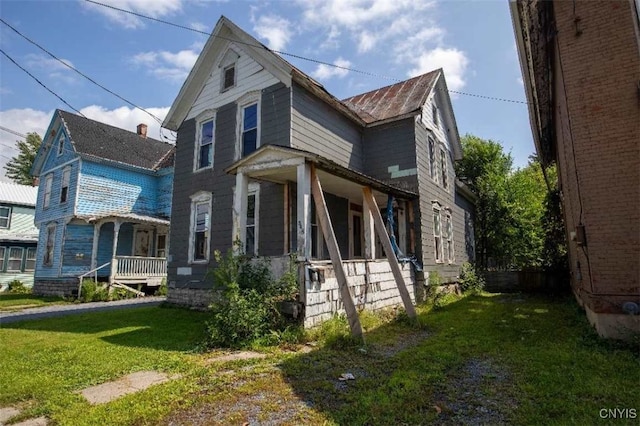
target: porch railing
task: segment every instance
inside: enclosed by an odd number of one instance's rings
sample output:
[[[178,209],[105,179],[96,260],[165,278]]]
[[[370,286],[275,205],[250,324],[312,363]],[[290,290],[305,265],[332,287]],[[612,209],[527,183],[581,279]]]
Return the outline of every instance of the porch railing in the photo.
[[[121,279],[125,280],[130,279],[144,279],[152,277],[162,277],[166,276],[167,270],[167,262],[166,258],[147,257],[127,256],[117,256],[113,258],[113,262],[114,280]]]

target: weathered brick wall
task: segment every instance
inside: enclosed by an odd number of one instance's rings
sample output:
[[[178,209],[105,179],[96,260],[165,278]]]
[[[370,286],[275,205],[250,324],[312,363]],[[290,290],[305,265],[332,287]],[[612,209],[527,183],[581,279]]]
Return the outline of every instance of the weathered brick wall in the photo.
[[[45,296],[56,296],[60,297],[69,296],[73,294],[77,294],[79,283],[78,278],[71,278],[59,280],[35,279],[32,291],[34,295]]]
[[[640,240],[640,94],[637,87],[640,77],[640,48],[634,24],[635,16],[629,1],[601,2],[580,2],[574,3],[555,1],[554,11],[557,30],[554,65],[556,110],[554,118],[558,144],[557,154],[567,231],[573,231],[580,222],[585,226],[587,247],[578,247],[574,241],[569,244],[572,284],[576,293],[588,307],[596,312],[620,313],[620,302],[624,300],[640,301]],[[581,18],[576,26],[575,16]]]
[[[359,261],[345,261],[344,264],[351,295],[358,310],[362,308],[375,311],[386,307],[402,305],[402,301],[392,272],[387,260],[363,260]],[[310,282],[308,273],[305,274],[305,312],[304,327],[313,327],[332,317],[335,313],[345,313],[335,273],[332,265],[327,262],[312,262],[310,267],[319,271],[324,275],[324,282]],[[413,302],[415,302],[415,280],[412,268],[409,263],[401,267],[406,286]]]

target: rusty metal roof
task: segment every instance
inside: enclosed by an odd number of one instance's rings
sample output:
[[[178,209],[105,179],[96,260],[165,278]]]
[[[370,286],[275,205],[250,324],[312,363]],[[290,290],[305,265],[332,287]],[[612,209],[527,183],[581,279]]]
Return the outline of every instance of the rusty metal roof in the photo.
[[[396,118],[415,111],[421,108],[442,70],[438,69],[428,73],[388,86],[348,98],[342,101],[345,104],[357,114],[365,123],[369,124],[378,121]]]

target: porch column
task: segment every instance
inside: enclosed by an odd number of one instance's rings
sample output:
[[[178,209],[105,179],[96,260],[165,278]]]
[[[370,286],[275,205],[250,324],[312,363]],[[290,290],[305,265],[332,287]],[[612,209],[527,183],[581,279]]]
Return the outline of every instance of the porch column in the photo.
[[[234,252],[238,253],[240,252],[244,253],[246,242],[246,223],[248,203],[248,177],[242,172],[237,172],[234,198],[233,213],[233,228],[232,233],[233,239],[232,243]]]
[[[297,166],[297,221],[296,225],[297,239],[297,252],[299,262],[311,258],[312,249],[311,228],[310,203],[311,181],[310,164],[304,163]]]
[[[405,284],[399,264],[390,242],[389,234],[387,232],[383,220],[370,187],[363,187],[363,198],[369,209],[373,215],[376,231],[381,242],[396,282],[404,306],[408,316],[411,318],[416,318],[416,312]]]
[[[110,286],[114,283],[115,276],[117,273],[117,262],[116,258],[119,235],[119,232],[121,224],[120,220],[115,220],[114,223],[113,249],[112,253],[111,268],[111,273],[109,279]]]
[[[373,216],[371,209],[370,209],[368,204],[365,200],[363,203],[363,223],[364,227],[363,231],[364,235],[364,255],[365,259],[375,259],[376,254],[375,239],[375,232]]]
[[[94,223],[94,227],[92,247],[91,268],[93,271],[97,266],[97,256],[99,239],[100,231],[102,224],[99,220],[98,222]]]

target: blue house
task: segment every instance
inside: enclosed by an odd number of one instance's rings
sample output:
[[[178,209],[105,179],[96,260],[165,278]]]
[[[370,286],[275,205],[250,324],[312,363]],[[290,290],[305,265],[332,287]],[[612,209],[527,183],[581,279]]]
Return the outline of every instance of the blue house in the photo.
[[[39,230],[33,293],[44,295],[69,295],[78,289],[79,281],[86,275],[114,286],[157,286],[166,274],[166,260],[173,177],[174,146],[146,136],[147,125],[137,125],[137,132],[131,132],[60,110],[56,110],[35,159],[31,173],[40,180],[35,216],[35,224]]]
[[[33,285],[33,275],[35,266],[36,246],[38,238],[38,230],[34,224],[35,207],[38,188],[12,183],[0,182],[0,290],[6,289],[11,281],[17,280],[28,286]]]

